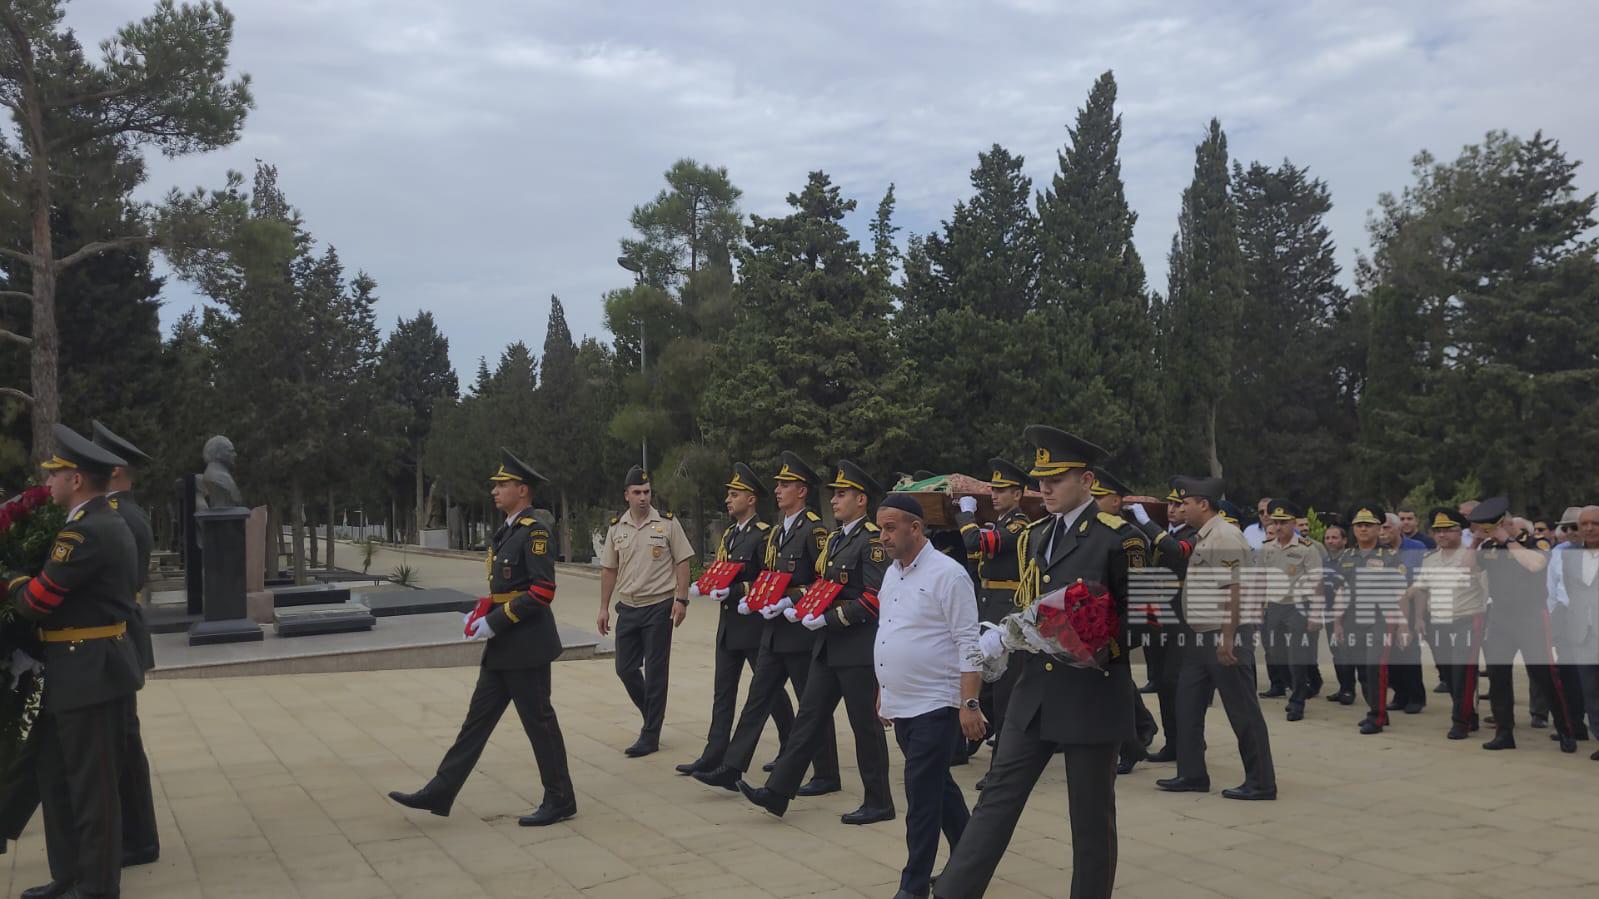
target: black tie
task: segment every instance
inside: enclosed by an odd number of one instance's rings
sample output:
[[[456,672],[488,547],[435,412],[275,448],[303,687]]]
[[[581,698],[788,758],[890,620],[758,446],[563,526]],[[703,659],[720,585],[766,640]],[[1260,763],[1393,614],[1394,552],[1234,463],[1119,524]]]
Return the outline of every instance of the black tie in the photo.
[[[1051,536],[1045,560],[1046,564],[1052,564],[1057,556],[1059,549],[1061,537],[1065,529],[1064,517],[1057,517],[1051,532]]]

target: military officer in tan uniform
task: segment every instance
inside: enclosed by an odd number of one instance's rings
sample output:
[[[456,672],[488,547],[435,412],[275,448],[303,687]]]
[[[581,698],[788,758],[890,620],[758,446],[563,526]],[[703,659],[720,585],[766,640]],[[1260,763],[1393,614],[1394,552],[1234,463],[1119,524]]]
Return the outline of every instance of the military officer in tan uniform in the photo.
[[[1324,562],[1319,546],[1295,530],[1300,508],[1288,501],[1274,498],[1268,507],[1269,538],[1257,552],[1264,592],[1264,641],[1267,658],[1286,666],[1291,686],[1286,708],[1287,721],[1297,721],[1303,718],[1305,703],[1311,693],[1311,673],[1318,634],[1312,630],[1311,602],[1320,602],[1321,574]]]

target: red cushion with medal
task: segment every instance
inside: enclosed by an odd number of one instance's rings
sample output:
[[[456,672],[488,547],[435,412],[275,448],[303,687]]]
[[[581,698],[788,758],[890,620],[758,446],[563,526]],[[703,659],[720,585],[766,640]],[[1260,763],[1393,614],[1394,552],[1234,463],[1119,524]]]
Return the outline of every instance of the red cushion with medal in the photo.
[[[707,596],[714,590],[724,589],[730,586],[744,567],[744,562],[724,561],[716,561],[709,566],[695,583],[700,594]]]
[[[758,611],[779,601],[784,595],[793,577],[792,573],[775,571],[769,569],[762,572],[753,583],[746,594],[745,603],[751,610]]]
[[[842,584],[829,580],[819,579],[810,584],[795,605],[795,612],[802,618],[822,615],[834,603],[843,588]]]

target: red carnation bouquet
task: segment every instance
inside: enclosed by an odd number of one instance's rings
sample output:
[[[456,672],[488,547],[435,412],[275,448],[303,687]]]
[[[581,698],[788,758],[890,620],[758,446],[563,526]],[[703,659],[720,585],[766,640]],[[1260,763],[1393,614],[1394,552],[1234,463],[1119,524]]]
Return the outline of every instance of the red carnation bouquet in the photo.
[[[32,776],[31,770],[13,770],[13,765],[22,753],[39,711],[44,679],[30,659],[42,658],[33,625],[16,613],[8,596],[0,596],[0,805],[9,800],[23,778]],[[37,576],[46,564],[50,550],[65,520],[64,510],[50,503],[49,490],[44,487],[31,487],[0,503],[0,569],[8,578],[20,575]],[[17,834],[0,832],[0,839],[15,839]]]
[[[983,624],[984,630],[999,630],[1005,650],[1047,654],[1072,667],[1102,670],[1121,652],[1119,642],[1121,626],[1114,599],[1102,583],[1079,581],[1045,595],[1022,611],[1010,614],[997,624]],[[994,658],[981,659],[984,679],[991,682],[1002,675],[1007,665],[1008,653]]]

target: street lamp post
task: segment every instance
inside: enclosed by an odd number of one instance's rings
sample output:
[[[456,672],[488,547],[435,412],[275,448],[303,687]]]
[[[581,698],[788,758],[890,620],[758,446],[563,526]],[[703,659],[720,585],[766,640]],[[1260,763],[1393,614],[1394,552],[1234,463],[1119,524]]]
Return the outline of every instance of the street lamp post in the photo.
[[[643,283],[643,269],[641,264],[626,256],[619,256],[616,261],[621,267],[635,274],[635,288],[641,287]],[[645,316],[640,314],[640,373],[647,390],[646,359],[646,344]],[[645,471],[649,471],[647,434],[641,434],[641,466]]]

